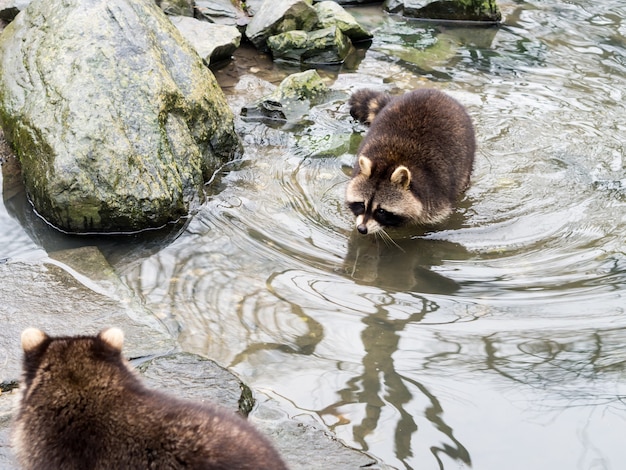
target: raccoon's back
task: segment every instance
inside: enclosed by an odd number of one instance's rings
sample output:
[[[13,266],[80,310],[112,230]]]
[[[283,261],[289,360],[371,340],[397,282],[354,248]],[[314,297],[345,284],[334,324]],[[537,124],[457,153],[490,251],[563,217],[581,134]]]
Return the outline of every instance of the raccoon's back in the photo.
[[[55,468],[69,470],[123,468],[163,468],[197,470],[204,469],[281,470],[286,468],[281,458],[267,439],[242,418],[215,406],[177,399],[154,391],[141,389],[128,392],[121,399],[109,400],[101,406],[90,406],[85,409],[70,405],[65,408],[66,421],[55,419],[54,413],[27,413],[18,417],[16,443],[18,444],[20,461],[27,470]]]
[[[440,91],[432,89],[423,89],[407,93],[389,101],[372,122],[358,153],[365,155],[372,160],[378,168],[387,167],[392,170],[399,165],[406,165],[414,175],[422,173],[433,176],[439,183],[440,188],[447,188],[451,198],[455,197],[467,187],[473,165],[475,149],[475,140],[472,122],[464,107],[454,99]]]

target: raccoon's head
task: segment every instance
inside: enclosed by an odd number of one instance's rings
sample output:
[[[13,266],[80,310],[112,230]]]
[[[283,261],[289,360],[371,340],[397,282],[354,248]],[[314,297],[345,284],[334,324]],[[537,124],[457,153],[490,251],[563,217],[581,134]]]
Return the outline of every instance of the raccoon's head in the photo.
[[[371,160],[362,154],[358,159],[359,173],[354,176],[348,185],[346,193],[347,205],[356,217],[357,230],[362,234],[373,234],[387,227],[397,227],[420,220],[423,210],[423,205],[410,189],[411,179],[411,172],[406,166],[398,165],[389,175],[378,174]]]
[[[34,328],[26,328],[21,335],[21,343],[24,355],[23,362],[23,385],[28,391],[38,375],[45,375],[47,383],[56,383],[59,389],[63,382],[70,383],[73,388],[77,383],[94,382],[101,378],[94,373],[102,371],[96,364],[100,362],[109,362],[120,357],[124,339],[123,331],[118,328],[109,328],[102,331],[96,336],[51,337],[41,330]]]

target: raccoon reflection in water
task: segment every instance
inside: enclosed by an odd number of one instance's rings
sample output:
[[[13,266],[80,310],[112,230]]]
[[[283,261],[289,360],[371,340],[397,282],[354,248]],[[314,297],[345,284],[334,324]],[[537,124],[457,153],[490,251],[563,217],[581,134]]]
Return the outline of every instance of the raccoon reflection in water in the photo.
[[[476,144],[472,122],[463,106],[445,93],[434,89],[422,89],[409,92],[397,97],[367,89],[354,92],[349,101],[351,115],[356,119],[370,126],[357,152],[357,159],[346,192],[347,205],[356,217],[356,228],[362,234],[373,234],[386,235],[385,228],[405,226],[413,224],[428,225],[440,223],[450,216],[460,196],[468,188],[472,171]]]

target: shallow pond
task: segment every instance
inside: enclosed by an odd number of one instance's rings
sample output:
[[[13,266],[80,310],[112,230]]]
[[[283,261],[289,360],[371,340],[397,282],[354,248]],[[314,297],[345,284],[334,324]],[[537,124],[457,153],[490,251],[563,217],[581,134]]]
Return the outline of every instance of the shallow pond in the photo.
[[[243,160],[223,169],[208,188],[209,198],[174,241],[140,244],[144,249],[105,243],[102,248],[125,281],[157,316],[178,332],[182,347],[232,367],[249,385],[279,400],[291,414],[307,414],[329,426],[340,439],[398,469],[618,469],[626,462],[626,302],[626,149],[626,5],[622,0],[500,2],[506,20],[500,28],[471,28],[409,21],[381,14],[378,6],[350,10],[376,33],[371,47],[359,50],[342,69],[319,69],[334,95],[284,124],[238,120],[246,150]],[[479,148],[472,185],[451,221],[437,230],[396,234],[396,244],[357,236],[342,199],[355,150],[365,129],[350,120],[345,102],[351,91],[365,86],[396,92],[431,86],[444,90],[466,105],[475,123]],[[242,49],[232,63],[214,71],[235,111],[265,95],[285,76],[297,70]],[[34,243],[21,223],[0,208],[0,258],[40,257],[64,241],[49,234]]]

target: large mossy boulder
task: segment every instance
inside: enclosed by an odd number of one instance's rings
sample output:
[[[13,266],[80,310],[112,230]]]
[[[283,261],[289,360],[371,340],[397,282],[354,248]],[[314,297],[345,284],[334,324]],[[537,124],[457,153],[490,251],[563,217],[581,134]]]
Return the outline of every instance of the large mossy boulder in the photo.
[[[94,232],[128,232],[161,226],[186,215],[203,196],[203,185],[220,165],[241,153],[241,143],[234,130],[234,117],[216,80],[197,54],[152,0],[34,0],[0,35],[0,124],[19,157],[26,189],[37,212],[51,224],[62,230],[75,233]]]

